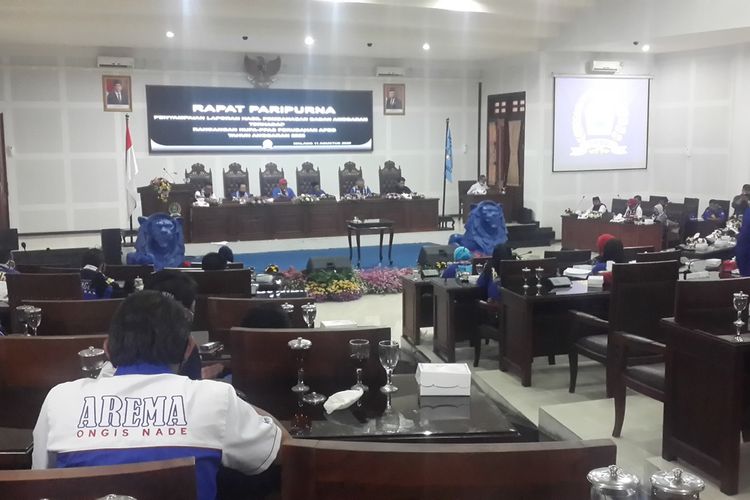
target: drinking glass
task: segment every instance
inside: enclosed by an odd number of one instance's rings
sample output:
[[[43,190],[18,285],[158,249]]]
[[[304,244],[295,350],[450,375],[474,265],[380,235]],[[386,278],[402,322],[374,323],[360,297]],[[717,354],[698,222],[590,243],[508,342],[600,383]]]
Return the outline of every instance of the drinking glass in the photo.
[[[274,276],[273,280],[274,286],[275,284],[276,298],[280,297],[281,293],[282,276],[278,275],[278,274]]]
[[[485,267],[485,264],[480,262],[475,265],[477,275],[482,275],[483,272]]]
[[[287,302],[284,302],[281,306],[282,310],[287,314],[290,320],[294,310],[294,305],[291,304]]]
[[[386,371],[387,377],[387,381],[385,385],[380,388],[381,392],[388,394],[387,393],[397,392],[398,388],[392,384],[392,374],[394,369],[397,365],[399,360],[399,354],[400,346],[398,342],[390,340],[379,341],[379,356],[380,362]]]
[[[544,268],[540,267],[535,268],[536,285],[537,289],[542,287],[542,281],[544,270]]]
[[[741,331],[744,324],[741,318],[741,314],[748,305],[749,298],[748,294],[742,292],[738,292],[733,294],[733,306],[737,313],[737,320],[733,323],[736,329],[736,333],[735,340],[738,342],[742,342]]]
[[[288,342],[289,347],[296,356],[297,366],[297,376],[298,378],[297,383],[290,389],[295,393],[299,394],[307,392],[310,388],[304,382],[304,364],[305,358],[311,347],[312,343],[310,340],[299,337]]]
[[[16,314],[18,322],[21,324],[23,333],[28,335],[28,312],[33,306],[26,305],[16,306]]]
[[[38,307],[31,307],[27,312],[27,322],[32,331],[32,335],[35,336],[37,335],[37,330],[42,320],[42,309]]]
[[[349,341],[350,349],[350,359],[354,362],[356,369],[356,383],[350,388],[353,390],[361,389],[363,391],[368,391],[368,386],[362,383],[362,377],[363,369],[370,355],[370,342],[366,339],[353,339]]]
[[[531,269],[524,267],[521,271],[524,284],[523,283],[523,288],[529,288],[528,281],[531,273]]]
[[[313,391],[313,392],[306,394],[302,397],[303,402],[312,405],[319,405],[325,402],[327,398],[323,395],[319,393]]]
[[[317,311],[316,304],[312,303],[301,305],[303,313],[303,317],[305,321],[309,328],[314,328]]]
[[[87,377],[96,379],[98,376],[106,360],[106,354],[104,350],[100,348],[94,348],[92,345],[87,348],[78,352],[82,372]]]

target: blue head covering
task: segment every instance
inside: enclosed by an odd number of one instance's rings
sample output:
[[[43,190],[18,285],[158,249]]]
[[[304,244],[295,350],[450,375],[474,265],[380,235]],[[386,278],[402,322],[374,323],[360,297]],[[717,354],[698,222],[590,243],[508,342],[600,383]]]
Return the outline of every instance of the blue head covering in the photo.
[[[454,250],[454,261],[458,262],[459,261],[466,261],[471,260],[471,253],[466,247],[460,246]]]

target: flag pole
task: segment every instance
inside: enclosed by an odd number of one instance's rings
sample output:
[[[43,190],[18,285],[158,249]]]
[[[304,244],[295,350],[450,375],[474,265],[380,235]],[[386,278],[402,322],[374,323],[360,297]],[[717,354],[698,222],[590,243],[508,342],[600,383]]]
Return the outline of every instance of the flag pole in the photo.
[[[446,191],[446,185],[447,181],[446,177],[447,169],[447,159],[445,149],[448,143],[449,119],[450,118],[446,118],[445,144],[444,147],[444,166],[443,179],[442,202],[442,213],[441,218],[444,219],[445,217]]]
[[[126,211],[131,212],[128,208],[128,188],[127,184],[128,180],[128,157],[127,138],[129,127],[129,114],[125,113],[126,133],[126,138],[125,145],[126,143],[125,154],[125,162],[126,184]],[[129,231],[130,237],[132,242],[133,220],[132,213],[129,213]]]

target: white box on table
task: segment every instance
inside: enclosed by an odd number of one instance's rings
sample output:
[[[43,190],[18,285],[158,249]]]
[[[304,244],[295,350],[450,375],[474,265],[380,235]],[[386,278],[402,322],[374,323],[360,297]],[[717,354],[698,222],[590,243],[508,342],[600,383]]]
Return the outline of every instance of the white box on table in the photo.
[[[463,363],[419,363],[415,377],[419,385],[419,396],[470,396],[471,372],[467,364]]]

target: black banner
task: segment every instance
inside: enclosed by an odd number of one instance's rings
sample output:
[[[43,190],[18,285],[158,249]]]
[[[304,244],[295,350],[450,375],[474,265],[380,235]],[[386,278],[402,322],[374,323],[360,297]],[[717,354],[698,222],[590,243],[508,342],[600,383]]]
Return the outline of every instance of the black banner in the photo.
[[[296,89],[256,89],[146,85],[149,148],[152,153],[265,153],[373,151],[373,104],[371,91],[310,90]]]

